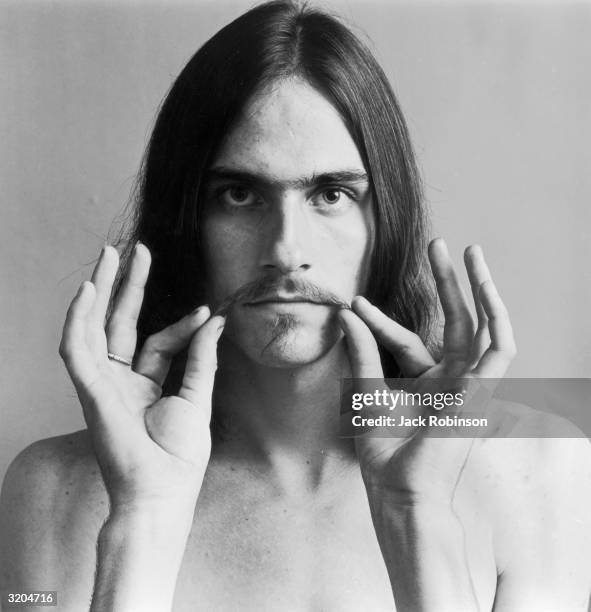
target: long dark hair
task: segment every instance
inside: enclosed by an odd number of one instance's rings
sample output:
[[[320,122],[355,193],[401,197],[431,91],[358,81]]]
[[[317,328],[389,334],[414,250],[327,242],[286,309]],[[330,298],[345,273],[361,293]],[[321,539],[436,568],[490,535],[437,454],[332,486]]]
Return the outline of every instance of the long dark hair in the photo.
[[[277,0],[259,5],[227,25],[201,47],[178,76],[161,107],[139,175],[136,206],[128,245],[139,239],[152,251],[153,263],[138,327],[139,342],[187,313],[204,300],[204,268],[200,249],[201,183],[221,141],[251,97],[270,82],[295,75],[304,79],[327,99],[341,115],[359,151],[370,180],[376,219],[376,232],[367,297],[383,311],[430,343],[435,307],[431,285],[427,279],[425,261],[427,225],[420,178],[404,118],[386,77],[368,48],[336,18],[324,12],[290,0]],[[387,377],[400,375],[395,361],[385,353],[382,358]]]

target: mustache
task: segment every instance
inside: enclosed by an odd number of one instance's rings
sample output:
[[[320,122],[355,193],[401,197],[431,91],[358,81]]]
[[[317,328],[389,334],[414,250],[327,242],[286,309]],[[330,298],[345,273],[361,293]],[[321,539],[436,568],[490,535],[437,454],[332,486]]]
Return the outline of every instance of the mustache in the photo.
[[[224,300],[215,311],[215,315],[226,315],[236,304],[247,303],[260,300],[272,293],[285,292],[294,293],[306,300],[314,303],[335,306],[340,308],[351,309],[350,304],[333,292],[321,287],[306,279],[295,277],[274,277],[270,276],[258,279],[242,286]]]

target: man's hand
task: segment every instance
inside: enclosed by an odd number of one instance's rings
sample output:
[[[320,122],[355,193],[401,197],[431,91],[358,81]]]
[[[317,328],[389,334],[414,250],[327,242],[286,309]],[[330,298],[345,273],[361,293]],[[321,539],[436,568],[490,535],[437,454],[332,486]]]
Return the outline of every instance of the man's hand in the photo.
[[[136,346],[136,327],[150,266],[150,253],[144,245],[137,243],[129,269],[106,325],[105,318],[119,262],[117,251],[109,245],[103,249],[90,282],[83,283],[67,314],[60,351],[78,393],[113,509],[178,500],[190,504],[195,502],[209,457],[211,442],[209,428],[213,382],[217,365],[216,346],[224,324],[223,317],[210,317],[208,307],[202,307],[147,340],[132,366],[108,357],[115,355],[132,362]],[[168,372],[172,356],[191,343],[183,383],[178,397],[161,398],[161,386]]]
[[[419,337],[396,323],[362,297],[354,298],[351,311],[340,310],[340,320],[346,336],[353,376],[357,378],[384,378],[375,337],[394,355],[405,377],[417,378],[432,386],[437,378],[502,378],[515,352],[515,344],[507,311],[492,281],[480,247],[474,246],[465,249],[465,260],[478,320],[476,329],[466,300],[443,240],[437,239],[430,243],[429,257],[445,319],[442,360],[436,362]],[[415,503],[424,501],[451,502],[453,490],[472,443],[471,439],[461,438],[452,439],[427,436],[427,428],[422,428],[407,438],[381,438],[366,436],[357,438],[356,443],[362,471],[367,485],[373,490],[386,489],[393,495],[400,495],[400,503]]]
[[[147,339],[135,360],[137,325],[150,265],[150,253],[144,245],[138,243],[106,326],[105,319],[119,263],[117,251],[112,247],[104,247],[90,282],[83,284],[68,310],[60,350],[81,402],[111,504],[109,517],[99,535],[95,587],[91,609],[95,611],[110,610],[165,610],[171,607],[178,573],[192,523],[194,510],[211,450],[210,423],[212,390],[217,363],[216,347],[226,319],[218,316],[211,317],[207,307],[203,307]],[[178,396],[161,398],[161,387],[167,375],[173,356],[188,345],[189,349],[184,378]]]
[[[452,506],[455,491],[474,441],[463,437],[435,437],[427,435],[427,428],[423,426],[405,438],[357,437],[355,442],[375,528],[390,578],[398,610],[476,611],[479,605],[465,551],[464,531]],[[469,247],[464,254],[478,319],[476,330],[468,305],[454,270],[445,243],[439,239],[430,243],[429,258],[445,317],[443,356],[437,363],[418,336],[403,328],[363,298],[354,298],[351,311],[341,310],[339,316],[346,337],[353,378],[384,379],[375,336],[395,357],[404,375],[422,381],[431,390],[439,378],[502,378],[515,352],[513,335],[507,312],[493,284],[480,247]]]

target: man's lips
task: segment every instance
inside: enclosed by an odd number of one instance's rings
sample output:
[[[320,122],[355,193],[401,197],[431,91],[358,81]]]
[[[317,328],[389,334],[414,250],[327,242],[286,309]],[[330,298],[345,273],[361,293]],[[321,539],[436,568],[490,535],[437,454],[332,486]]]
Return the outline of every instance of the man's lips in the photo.
[[[269,296],[248,302],[244,305],[253,306],[265,304],[286,303],[300,303],[319,304],[320,302],[309,299],[302,296],[293,296],[289,297],[283,296]]]
[[[302,304],[323,305],[350,309],[350,304],[329,290],[322,288],[302,278],[288,278],[280,279],[271,277],[256,280],[241,287],[229,296],[218,306],[216,313],[225,315],[235,306],[248,306],[253,307],[267,305],[274,305],[278,307],[282,304]]]

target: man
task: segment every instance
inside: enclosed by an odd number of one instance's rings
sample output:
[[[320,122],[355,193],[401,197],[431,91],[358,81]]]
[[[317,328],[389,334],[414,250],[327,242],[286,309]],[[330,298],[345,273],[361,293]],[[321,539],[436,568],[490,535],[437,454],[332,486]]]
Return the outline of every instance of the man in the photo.
[[[18,456],[5,479],[2,500],[2,589],[57,590],[62,610],[213,610],[236,609],[300,610],[585,610],[589,594],[589,452],[586,440],[522,439],[340,438],[338,382],[344,377],[371,378],[398,375],[426,380],[462,376],[500,378],[515,351],[510,323],[478,246],[467,249],[465,259],[478,318],[476,332],[443,240],[432,241],[428,253],[446,323],[440,360],[432,336],[433,301],[422,270],[425,224],[413,156],[400,110],[375,60],[344,26],[322,13],[280,1],[259,6],[223,29],[196,54],[176,81],[158,117],[144,166],[136,225],[118,282],[119,256],[113,247],[104,248],[91,281],[83,284],[68,313],[60,349],[83,406],[89,430],[37,443]],[[541,432],[549,425],[533,414]]]

